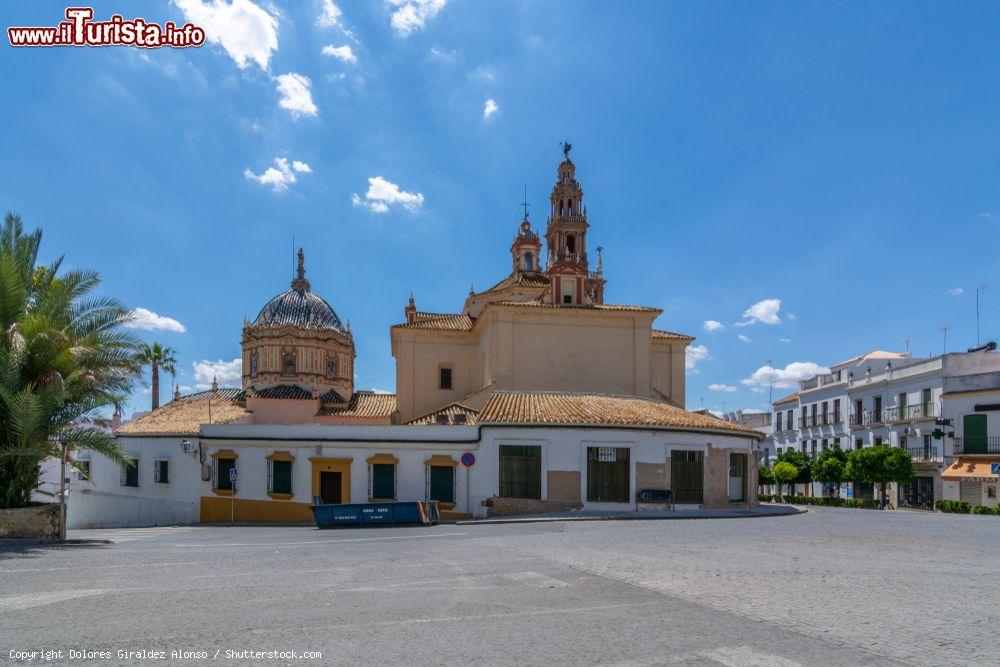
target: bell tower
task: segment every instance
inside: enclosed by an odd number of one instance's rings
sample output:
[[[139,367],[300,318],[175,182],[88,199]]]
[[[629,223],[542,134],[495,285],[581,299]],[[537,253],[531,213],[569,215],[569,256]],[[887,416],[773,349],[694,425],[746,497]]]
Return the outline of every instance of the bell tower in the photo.
[[[541,263],[541,244],[538,234],[532,230],[528,215],[528,205],[526,197],[522,204],[524,211],[524,217],[520,224],[518,233],[510,249],[512,257],[512,274],[536,274],[542,272]]]
[[[550,303],[560,305],[590,305],[603,302],[603,279],[599,274],[590,274],[587,251],[587,232],[589,228],[586,206],[582,202],[584,192],[575,177],[575,166],[569,156],[572,144],[562,143],[564,156],[557,169],[557,179],[550,196],[551,208],[545,235],[547,244],[547,267],[546,274],[550,283],[546,299]]]

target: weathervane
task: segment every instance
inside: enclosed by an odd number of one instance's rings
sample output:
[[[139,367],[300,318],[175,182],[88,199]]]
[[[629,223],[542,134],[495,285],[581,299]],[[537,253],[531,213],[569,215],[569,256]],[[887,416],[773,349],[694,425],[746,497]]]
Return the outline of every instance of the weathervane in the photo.
[[[564,159],[568,160],[569,153],[572,149],[572,144],[564,141],[560,143],[564,153]]]
[[[522,202],[522,205],[524,209],[524,221],[528,220],[528,210],[529,204],[526,197],[526,183],[524,189],[524,198]]]

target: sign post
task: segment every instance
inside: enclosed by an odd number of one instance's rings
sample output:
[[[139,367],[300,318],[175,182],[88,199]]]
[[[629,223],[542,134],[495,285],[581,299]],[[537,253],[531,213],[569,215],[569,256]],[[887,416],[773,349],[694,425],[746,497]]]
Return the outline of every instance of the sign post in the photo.
[[[237,469],[234,467],[229,470],[229,478],[231,485],[231,523],[235,524],[235,500],[237,476]]]
[[[471,500],[471,468],[475,463],[476,458],[474,454],[470,452],[464,452],[460,458],[461,462],[466,468],[466,482],[467,494],[466,505],[467,511],[471,517],[472,513]]]

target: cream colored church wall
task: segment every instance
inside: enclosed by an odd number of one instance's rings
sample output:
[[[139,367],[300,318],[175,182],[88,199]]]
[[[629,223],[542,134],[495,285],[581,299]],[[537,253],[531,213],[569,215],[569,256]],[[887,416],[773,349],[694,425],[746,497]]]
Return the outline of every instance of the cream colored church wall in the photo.
[[[407,332],[400,337],[395,346],[397,374],[397,406],[401,422],[420,416],[463,397],[481,386],[480,366],[475,363],[478,356],[475,341],[467,334],[451,336],[418,332]],[[441,366],[450,366],[452,370],[452,390],[439,388],[440,370]]]
[[[664,394],[677,405],[684,407],[685,403],[685,345],[681,343],[670,343],[657,341],[652,343],[651,354],[651,382],[653,387]]]

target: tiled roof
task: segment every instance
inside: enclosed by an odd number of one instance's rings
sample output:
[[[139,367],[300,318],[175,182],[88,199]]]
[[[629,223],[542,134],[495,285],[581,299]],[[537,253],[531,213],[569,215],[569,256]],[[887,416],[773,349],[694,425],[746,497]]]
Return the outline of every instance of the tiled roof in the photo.
[[[477,411],[469,407],[456,402],[434,411],[413,419],[407,422],[408,425],[437,425],[441,424],[458,425],[475,425],[477,420]],[[461,416],[456,422],[455,415],[465,415],[463,423]]]
[[[668,427],[717,432],[731,432],[743,435],[762,435],[750,428],[711,416],[692,413],[664,402],[637,396],[558,392],[514,392],[501,391],[493,393],[479,414],[479,424],[517,424],[616,425]]]
[[[885,351],[879,349],[875,349],[865,354],[859,355],[833,365],[834,367],[841,366],[865,360],[894,359],[902,359],[907,358],[907,355]]]
[[[677,333],[656,329],[652,329],[652,339],[681,340],[693,341],[694,337],[684,334]]]
[[[537,272],[515,272],[505,278],[483,292],[477,293],[477,295],[484,294],[509,287],[518,286],[536,288],[543,288],[549,286],[549,280],[544,274]]]
[[[389,418],[396,410],[396,394],[379,393],[368,391],[357,391],[346,406],[321,407],[318,413],[319,416],[333,416],[351,418]]]
[[[651,307],[627,305],[601,304],[583,305],[561,304],[552,304],[536,301],[525,302],[511,301],[498,301],[489,303],[488,306],[525,307],[541,308],[591,310],[604,311],[639,312],[662,312],[660,309]]]
[[[206,423],[223,424],[238,421],[250,415],[241,404],[245,393],[239,389],[222,389],[215,391],[208,391],[187,395],[169,402],[140,418],[122,425],[114,434],[123,437],[165,435],[198,435],[201,425]],[[211,411],[211,422],[208,416]]]
[[[343,397],[334,389],[331,389],[321,395],[320,399],[323,404],[332,403],[344,403],[345,401]]]
[[[305,328],[334,329],[343,333],[344,329],[339,318],[332,308],[323,298],[308,290],[293,288],[275,296],[263,306],[254,322],[254,326],[263,326],[276,327],[288,325]]]
[[[799,399],[799,392],[796,392],[774,401],[773,405],[781,404],[793,401]]]
[[[293,399],[306,400],[314,398],[313,394],[309,391],[297,385],[277,385],[261,389],[252,389],[247,392],[248,397],[268,399]]]
[[[470,331],[474,323],[473,319],[465,313],[457,314],[442,314],[410,322],[393,325],[393,328],[422,329],[432,330],[455,331]]]

